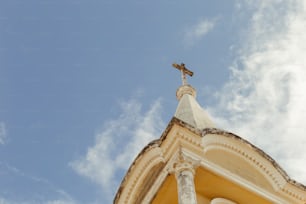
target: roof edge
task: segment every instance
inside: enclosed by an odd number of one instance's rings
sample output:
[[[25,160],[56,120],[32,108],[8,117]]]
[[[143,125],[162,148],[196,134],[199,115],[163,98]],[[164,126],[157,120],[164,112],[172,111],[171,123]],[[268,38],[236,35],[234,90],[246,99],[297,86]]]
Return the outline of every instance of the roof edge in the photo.
[[[120,185],[116,193],[113,201],[116,203],[120,197],[122,191],[127,181],[132,170],[132,167],[137,163],[141,156],[152,148],[156,147],[160,147],[161,143],[166,139],[169,132],[174,125],[177,125],[186,128],[190,131],[202,137],[204,137],[209,134],[216,134],[224,136],[233,138],[237,140],[248,145],[261,155],[261,156],[269,161],[273,165],[286,181],[287,183],[291,184],[301,190],[306,191],[306,186],[289,177],[289,176],[283,168],[270,156],[262,150],[246,140],[239,136],[231,132],[216,128],[210,128],[198,129],[179,119],[175,117],[173,117],[168,124],[166,128],[163,132],[159,138],[152,141],[145,146],[136,157],[132,163],[124,176]]]
[[[306,186],[303,184],[298,182],[290,177],[282,167],[270,156],[261,149],[257,147],[248,141],[237,135],[231,132],[226,131],[221,129],[215,128],[204,128],[202,132],[202,137],[204,137],[209,134],[215,134],[222,135],[224,136],[233,138],[239,141],[248,145],[271,163],[288,183],[291,184],[304,191],[306,191]]]
[[[122,191],[127,181],[132,170],[132,167],[136,164],[143,154],[150,150],[150,149],[155,147],[159,147],[162,142],[166,139],[166,137],[171,129],[174,125],[175,124],[186,128],[192,132],[197,134],[201,136],[202,130],[197,129],[185,122],[175,117],[173,117],[168,124],[166,128],[161,135],[160,138],[154,140],[148,143],[139,153],[131,164],[123,178],[116,193],[114,198],[113,203],[116,203],[119,199]]]

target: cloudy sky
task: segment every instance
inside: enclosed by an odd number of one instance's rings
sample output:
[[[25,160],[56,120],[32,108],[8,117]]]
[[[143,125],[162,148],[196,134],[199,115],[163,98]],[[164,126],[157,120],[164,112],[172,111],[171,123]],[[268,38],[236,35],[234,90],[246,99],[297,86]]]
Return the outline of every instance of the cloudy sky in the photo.
[[[177,105],[175,90],[181,84],[179,72],[171,67],[172,62],[183,63],[196,73],[189,81],[198,91],[198,101],[208,111],[219,128],[233,132],[248,140],[273,157],[293,179],[306,184],[305,162],[306,128],[306,0],[230,0],[226,1],[138,0],[123,1],[115,0],[0,0],[0,204],[81,204],[110,203],[126,170],[137,153],[150,141],[159,137],[174,113]]]

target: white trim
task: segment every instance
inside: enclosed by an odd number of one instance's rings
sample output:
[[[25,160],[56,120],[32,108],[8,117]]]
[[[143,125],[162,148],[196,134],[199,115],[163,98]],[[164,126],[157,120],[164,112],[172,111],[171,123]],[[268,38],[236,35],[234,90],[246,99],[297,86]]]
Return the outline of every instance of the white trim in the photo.
[[[223,177],[239,185],[251,190],[252,191],[257,194],[271,201],[271,202],[285,204],[292,204],[279,197],[274,195],[259,187],[253,184],[246,180],[245,180],[238,176],[216,165],[211,162],[206,160],[202,160],[201,162],[201,166],[211,171],[219,176]]]

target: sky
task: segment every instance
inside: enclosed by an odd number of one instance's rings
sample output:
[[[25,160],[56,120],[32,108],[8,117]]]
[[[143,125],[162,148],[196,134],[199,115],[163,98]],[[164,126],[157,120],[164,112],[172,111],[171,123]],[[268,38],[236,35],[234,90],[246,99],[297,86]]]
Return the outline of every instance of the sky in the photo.
[[[171,63],[184,63],[195,75],[187,80],[197,91],[197,100],[211,116],[217,127],[237,134],[263,150],[278,162],[290,177],[306,185],[305,161],[306,129],[306,91],[306,0],[233,0],[223,1],[193,0],[189,1],[175,0],[132,0],[126,1],[112,0],[0,0],[0,204],[82,204],[111,203],[118,187],[127,169],[140,150],[153,139],[159,138],[174,114],[177,104],[175,96],[176,89],[181,85],[180,73],[171,67]]]

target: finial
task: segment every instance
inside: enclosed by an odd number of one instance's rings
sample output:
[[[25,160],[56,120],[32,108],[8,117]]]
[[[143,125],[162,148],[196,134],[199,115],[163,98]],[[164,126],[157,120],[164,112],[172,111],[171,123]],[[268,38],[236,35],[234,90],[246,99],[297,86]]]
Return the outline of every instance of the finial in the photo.
[[[181,71],[182,81],[183,85],[187,85],[186,73],[187,74],[190,76],[193,76],[193,72],[186,68],[184,63],[182,63],[179,65],[175,63],[174,63],[171,65],[175,68],[176,68]]]

